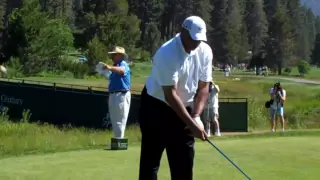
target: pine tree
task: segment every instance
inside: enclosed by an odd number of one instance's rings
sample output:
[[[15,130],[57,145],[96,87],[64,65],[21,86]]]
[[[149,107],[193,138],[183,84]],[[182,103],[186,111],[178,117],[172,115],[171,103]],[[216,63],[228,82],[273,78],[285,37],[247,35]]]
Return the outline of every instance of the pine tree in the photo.
[[[7,6],[6,5],[6,0],[0,0],[0,32],[4,32],[3,31],[5,28],[5,18]]]
[[[163,8],[163,0],[130,0],[128,1],[129,7],[129,12],[136,14],[141,21],[140,27],[141,33],[141,42],[144,42],[144,38],[146,37],[145,33],[146,33],[149,24],[155,25],[157,25],[157,30],[160,25],[159,21],[164,9]]]
[[[308,32],[309,47],[313,47],[316,36],[316,18],[311,9],[309,8],[306,14],[307,21],[306,23],[308,24],[306,24],[309,34]]]
[[[313,50],[311,56],[311,62],[312,64],[316,64],[319,68],[320,64],[320,34],[319,32],[316,36],[316,38],[314,44]]]
[[[306,13],[307,15],[308,8],[307,8],[303,6],[300,9],[300,13],[301,25],[298,36],[296,38],[298,39],[296,40],[297,46],[297,56],[302,59],[309,59],[311,47],[312,47],[309,42],[309,37],[308,20]]]
[[[254,1],[247,1],[246,5],[246,9],[247,15],[246,13],[245,19],[248,31],[249,43],[251,47],[252,55],[258,55],[260,50],[263,48],[266,38],[267,38],[268,24],[265,13],[263,9],[263,1],[261,0],[256,0]]]
[[[211,39],[213,40],[209,43],[212,45],[215,61],[222,63],[227,63],[228,57],[227,57],[229,52],[227,46],[227,28],[226,24],[227,20],[227,12],[226,12],[228,4],[227,5],[227,0],[212,0],[213,9],[211,12],[211,22],[212,30],[210,34]]]
[[[226,12],[227,16],[226,28],[227,34],[227,47],[229,52],[227,56],[228,58],[227,63],[236,64],[237,64],[237,61],[239,54],[241,46],[241,36],[240,32],[242,27],[242,18],[238,2],[237,0],[228,0]]]
[[[293,48],[292,47],[293,42],[292,29],[290,25],[290,20],[288,16],[286,8],[281,0],[271,0],[267,3],[266,12],[268,21],[270,25],[268,31],[269,38],[267,42],[267,46],[268,58],[272,66],[276,65],[278,69],[278,74],[282,74],[282,67],[285,65],[286,61],[285,61],[292,53]]]
[[[319,32],[320,34],[320,16],[317,16],[315,22],[315,26],[317,35]]]

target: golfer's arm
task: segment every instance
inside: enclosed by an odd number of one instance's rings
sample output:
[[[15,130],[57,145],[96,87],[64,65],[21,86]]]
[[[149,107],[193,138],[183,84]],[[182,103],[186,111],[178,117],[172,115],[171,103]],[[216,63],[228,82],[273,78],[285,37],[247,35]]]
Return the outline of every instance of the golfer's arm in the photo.
[[[175,86],[163,86],[163,89],[166,102],[170,105],[182,121],[189,127],[190,127],[195,125],[193,120],[192,118],[184,106],[180,98],[177,94]]]
[[[193,113],[192,113],[194,117],[197,116],[199,116],[202,112],[207,103],[209,95],[209,84],[210,83],[206,82],[199,81],[197,95],[195,99],[194,107],[193,109]]]

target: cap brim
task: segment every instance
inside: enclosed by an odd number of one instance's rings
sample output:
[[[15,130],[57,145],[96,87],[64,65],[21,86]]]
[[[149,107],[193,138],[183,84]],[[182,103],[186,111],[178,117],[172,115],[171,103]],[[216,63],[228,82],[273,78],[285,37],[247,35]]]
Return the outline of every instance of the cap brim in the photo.
[[[108,54],[121,54],[126,57],[127,57],[129,56],[125,53],[113,52],[108,52]]]
[[[194,34],[194,35],[190,33],[191,36],[193,40],[200,41],[207,41],[206,33],[198,33]]]

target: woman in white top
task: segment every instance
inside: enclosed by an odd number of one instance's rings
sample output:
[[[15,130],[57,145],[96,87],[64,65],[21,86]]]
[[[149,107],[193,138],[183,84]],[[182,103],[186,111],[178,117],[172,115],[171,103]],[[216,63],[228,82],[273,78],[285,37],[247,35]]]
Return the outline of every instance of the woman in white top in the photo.
[[[273,101],[270,107],[270,118],[271,132],[275,132],[276,128],[276,119],[277,115],[280,117],[281,121],[281,131],[284,132],[285,121],[284,118],[284,108],[283,108],[285,100],[286,100],[286,92],[281,86],[279,82],[275,84],[273,88],[270,89],[270,96],[272,101]]]

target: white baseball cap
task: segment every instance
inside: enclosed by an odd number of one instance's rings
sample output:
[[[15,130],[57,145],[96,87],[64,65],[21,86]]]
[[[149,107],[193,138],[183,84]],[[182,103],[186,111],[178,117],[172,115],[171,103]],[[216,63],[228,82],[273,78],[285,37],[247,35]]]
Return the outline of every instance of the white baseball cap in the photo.
[[[191,36],[193,40],[207,41],[206,33],[207,29],[206,30],[206,25],[203,19],[197,16],[191,16],[187,18],[183,21],[182,27],[189,31],[190,35]]]

